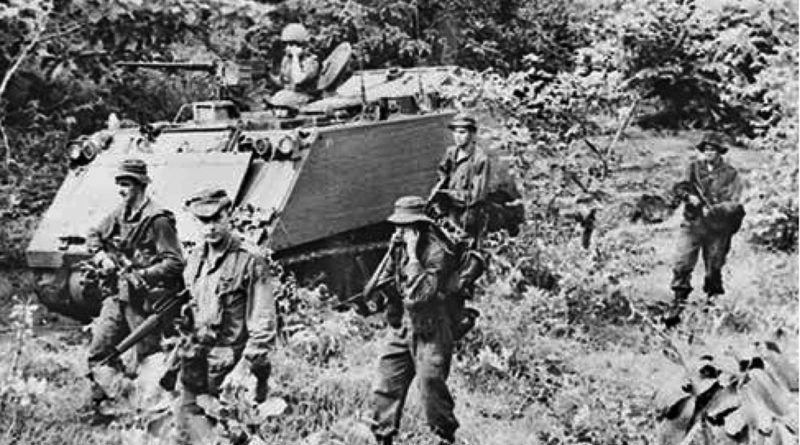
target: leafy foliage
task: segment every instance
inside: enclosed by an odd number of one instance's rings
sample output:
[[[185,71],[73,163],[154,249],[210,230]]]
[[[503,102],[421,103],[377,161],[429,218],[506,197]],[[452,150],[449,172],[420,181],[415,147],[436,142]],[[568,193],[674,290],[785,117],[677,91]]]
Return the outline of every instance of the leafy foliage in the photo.
[[[738,369],[724,369],[709,355],[702,355],[695,366],[687,367],[679,353],[673,358],[684,367],[686,372],[681,380],[663,389],[660,402],[661,408],[660,417],[665,423],[661,433],[661,443],[675,443],[700,431],[715,438],[715,443],[726,438],[735,443],[752,443],[785,444],[797,442],[798,425],[791,411],[790,393],[798,390],[797,369],[788,362],[775,341],[756,342],[753,353],[738,359]]]

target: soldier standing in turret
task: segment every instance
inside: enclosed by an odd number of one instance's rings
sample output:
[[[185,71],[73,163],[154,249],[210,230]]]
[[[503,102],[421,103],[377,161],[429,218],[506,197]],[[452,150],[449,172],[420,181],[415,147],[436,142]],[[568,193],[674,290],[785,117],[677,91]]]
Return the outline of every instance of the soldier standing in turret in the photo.
[[[729,151],[723,135],[715,132],[706,134],[696,148],[700,154],[699,159],[689,164],[684,180],[675,185],[675,194],[685,202],[684,216],[677,244],[677,254],[673,269],[673,276],[671,287],[674,293],[674,307],[664,321],[666,325],[671,326],[680,322],[680,315],[691,291],[691,276],[701,251],[705,268],[705,279],[703,288],[709,299],[724,293],[721,272],[730,248],[732,236],[739,230],[745,213],[743,207],[740,203],[743,187],[742,181],[736,169],[724,160],[723,155]]]
[[[99,316],[94,320],[88,360],[92,385],[92,406],[96,411],[104,399],[108,398],[102,387],[93,378],[99,364],[130,331],[142,323],[147,316],[153,312],[154,305],[163,299],[174,297],[183,286],[182,273],[184,265],[173,213],[155,203],[145,192],[150,180],[145,162],[139,159],[125,159],[114,177],[123,203],[88,234],[87,243],[90,253],[95,253],[91,262],[105,274],[117,274],[118,294],[105,298]],[[152,334],[136,345],[136,353],[139,360],[159,349],[159,335]],[[120,363],[111,363],[118,369]]]
[[[308,50],[309,31],[300,23],[291,23],[284,28],[281,35],[281,40],[284,45],[284,54],[278,76],[272,76],[272,82],[282,87],[270,100],[273,105],[288,106],[295,108],[309,101],[316,90],[316,83],[319,73],[319,63],[316,56]]]
[[[475,120],[472,116],[460,112],[449,125],[455,144],[447,148],[438,168],[439,188],[434,198],[443,213],[477,241],[482,237],[486,227],[485,202],[487,197],[490,163],[485,151],[477,144],[476,137],[477,128]]]

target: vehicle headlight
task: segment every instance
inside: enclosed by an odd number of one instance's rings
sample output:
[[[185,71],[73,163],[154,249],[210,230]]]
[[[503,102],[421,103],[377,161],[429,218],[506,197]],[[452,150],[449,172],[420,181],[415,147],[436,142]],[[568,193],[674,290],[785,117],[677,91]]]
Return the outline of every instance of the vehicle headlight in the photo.
[[[255,143],[255,147],[254,147],[256,154],[265,159],[271,156],[272,143],[267,137],[258,139]]]
[[[69,144],[68,149],[68,156],[70,160],[75,163],[79,162],[81,158],[82,154],[82,148],[80,143],[74,142]]]
[[[88,162],[94,159],[96,155],[97,155],[99,151],[99,147],[91,140],[86,140],[82,145],[80,151],[82,156],[84,160]]]
[[[298,143],[297,139],[289,135],[287,135],[280,139],[278,146],[278,152],[282,155],[286,157],[292,156],[298,147]]]

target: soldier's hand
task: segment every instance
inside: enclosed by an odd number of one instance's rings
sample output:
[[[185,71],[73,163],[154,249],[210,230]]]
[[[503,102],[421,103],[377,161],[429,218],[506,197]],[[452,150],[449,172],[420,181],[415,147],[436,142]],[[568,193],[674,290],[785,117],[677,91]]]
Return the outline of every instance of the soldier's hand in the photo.
[[[215,342],[216,338],[216,333],[212,329],[202,326],[197,329],[196,336],[198,342],[202,345],[211,345]]]
[[[403,237],[403,233],[402,231],[400,228],[396,229],[392,236],[390,240],[390,244],[393,245],[397,245],[402,244],[404,240]]]
[[[409,227],[404,229],[403,235],[403,239],[405,243],[408,250],[409,256],[416,256],[416,251],[419,239],[419,234],[417,230]]]
[[[687,199],[689,204],[696,207],[701,206],[702,202],[698,196],[689,194]]]
[[[116,268],[116,264],[108,254],[104,251],[99,251],[93,256],[92,261],[99,269],[102,274],[107,275],[111,274]]]
[[[287,51],[291,56],[295,57],[299,57],[302,52],[302,48],[300,46],[296,45],[291,45],[287,47]]]
[[[123,278],[127,281],[132,288],[136,290],[140,290],[146,288],[147,284],[143,277],[141,273],[134,271],[123,274]]]

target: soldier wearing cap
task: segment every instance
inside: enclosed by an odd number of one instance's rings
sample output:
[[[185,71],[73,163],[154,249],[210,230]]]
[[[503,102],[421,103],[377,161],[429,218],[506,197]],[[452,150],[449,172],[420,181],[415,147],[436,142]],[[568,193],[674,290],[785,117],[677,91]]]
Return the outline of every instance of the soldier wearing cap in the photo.
[[[180,376],[182,396],[180,408],[184,421],[186,413],[198,413],[200,409],[195,401],[198,394],[218,395],[223,381],[242,357],[248,362],[251,371],[259,381],[256,399],[261,402],[266,396],[266,384],[270,371],[268,356],[276,335],[276,316],[273,292],[274,284],[267,263],[254,247],[247,244],[230,230],[232,203],[224,189],[211,189],[201,190],[186,201],[186,207],[200,223],[203,242],[191,251],[183,277],[192,296],[190,306],[196,343],[191,346],[191,352],[183,354]],[[184,439],[191,443],[198,438],[189,438],[184,423],[178,421]]]
[[[446,383],[448,377],[457,328],[457,315],[463,302],[451,298],[446,285],[454,266],[453,254],[432,226],[433,222],[425,213],[426,201],[420,197],[408,196],[396,200],[393,214],[387,220],[395,225],[391,256],[378,281],[383,282],[392,277],[394,290],[387,304],[387,315],[393,331],[378,364],[378,377],[374,392],[374,412],[372,430],[380,444],[390,444],[398,431],[404,403],[410,385],[416,374],[426,421],[442,443],[452,443],[458,424],[453,412],[454,402]]]
[[[105,391],[92,378],[98,365],[130,331],[143,322],[159,299],[174,297],[183,286],[182,273],[184,264],[173,213],[159,205],[146,195],[146,188],[150,181],[146,163],[139,159],[125,159],[121,164],[115,176],[117,188],[122,199],[121,205],[91,230],[87,238],[88,249],[94,255],[91,261],[104,273],[118,275],[118,293],[104,300],[100,313],[94,322],[88,360],[92,384],[92,400],[94,408],[99,408],[100,403],[107,398]],[[158,350],[159,343],[158,335],[152,335],[136,345],[137,358],[141,360],[145,356]],[[119,363],[113,363],[112,367],[119,368]]]
[[[282,87],[269,101],[274,105],[297,107],[309,101],[316,89],[316,83],[319,73],[319,63],[317,57],[308,50],[309,32],[304,26],[298,23],[292,23],[285,26],[280,37],[284,45],[284,54],[278,76],[272,76],[272,82]]]
[[[698,254],[702,253],[705,270],[705,279],[703,288],[709,299],[724,293],[721,271],[729,251],[733,234],[739,230],[745,213],[740,201],[743,188],[742,180],[736,169],[724,160],[723,155],[729,151],[724,136],[716,132],[706,133],[696,147],[700,158],[690,163],[683,180],[674,187],[674,194],[684,201],[684,220],[681,225],[677,246],[677,254],[673,269],[673,276],[671,287],[674,293],[674,308],[664,321],[668,326],[679,323],[682,309],[692,290],[691,283],[691,276],[698,259]]]
[[[490,162],[484,150],[477,145],[476,136],[477,128],[475,120],[472,116],[460,112],[449,125],[456,145],[448,147],[438,167],[439,187],[433,198],[444,214],[457,224],[476,240],[482,236],[486,226],[485,203],[487,197]]]

